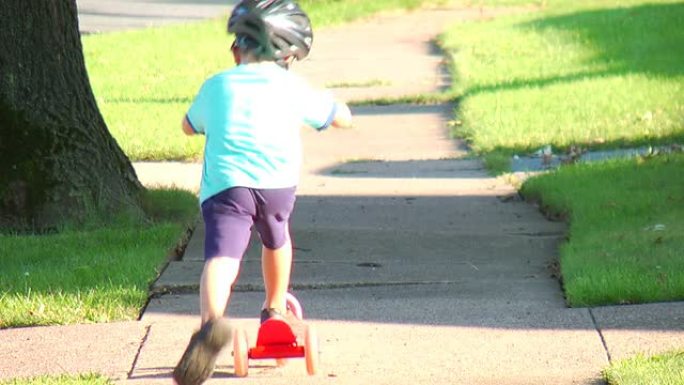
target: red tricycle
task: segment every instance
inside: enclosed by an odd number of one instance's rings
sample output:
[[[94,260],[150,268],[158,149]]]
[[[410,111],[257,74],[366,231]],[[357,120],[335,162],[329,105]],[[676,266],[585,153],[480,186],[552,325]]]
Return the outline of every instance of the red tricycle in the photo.
[[[278,366],[284,365],[289,358],[305,358],[307,373],[312,376],[317,373],[319,360],[318,339],[314,328],[309,325],[303,325],[303,345],[299,342],[292,326],[283,319],[269,319],[260,326],[255,347],[249,348],[247,333],[243,328],[235,328],[233,338],[233,350],[235,374],[239,377],[247,377],[249,366],[249,360],[276,359]],[[301,305],[293,295],[288,293],[286,298],[288,311],[299,321],[303,321],[303,313]]]

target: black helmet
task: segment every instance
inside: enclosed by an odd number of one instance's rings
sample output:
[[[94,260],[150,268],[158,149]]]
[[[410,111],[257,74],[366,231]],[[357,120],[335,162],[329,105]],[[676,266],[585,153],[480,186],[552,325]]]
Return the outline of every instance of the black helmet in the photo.
[[[311,48],[313,36],[310,20],[304,11],[293,0],[242,0],[233,10],[228,22],[228,32],[235,34],[236,38],[235,44],[240,48],[249,49],[255,52],[259,57],[283,62],[292,57],[301,60],[307,56]]]

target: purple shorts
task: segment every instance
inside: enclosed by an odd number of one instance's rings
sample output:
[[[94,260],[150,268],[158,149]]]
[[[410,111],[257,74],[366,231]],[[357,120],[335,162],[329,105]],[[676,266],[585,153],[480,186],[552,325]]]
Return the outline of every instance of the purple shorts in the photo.
[[[201,206],[206,229],[205,238],[205,260],[218,256],[227,256],[232,258],[241,259],[249,244],[253,224],[260,236],[263,245],[270,249],[277,249],[283,246],[289,239],[288,221],[294,207],[296,187],[277,189],[257,189],[242,187],[233,187],[211,197],[204,201]]]

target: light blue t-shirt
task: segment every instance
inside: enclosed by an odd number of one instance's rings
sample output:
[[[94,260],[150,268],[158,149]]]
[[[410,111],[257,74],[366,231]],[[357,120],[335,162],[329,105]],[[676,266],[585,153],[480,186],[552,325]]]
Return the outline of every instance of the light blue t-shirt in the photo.
[[[226,189],[237,186],[264,189],[293,187],[298,184],[301,162],[301,150],[300,128],[305,125],[321,130],[331,125],[335,112],[335,101],[330,93],[312,89],[303,79],[271,62],[263,62],[241,65],[217,74],[205,81],[187,113],[187,119],[196,132],[206,135],[203,170],[200,192],[200,203]]]

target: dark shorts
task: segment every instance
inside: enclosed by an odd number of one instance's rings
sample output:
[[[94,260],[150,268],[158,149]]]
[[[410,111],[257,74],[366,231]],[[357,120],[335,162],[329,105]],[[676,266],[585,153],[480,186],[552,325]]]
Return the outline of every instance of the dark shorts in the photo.
[[[227,256],[232,258],[241,259],[249,244],[253,224],[260,236],[263,245],[270,249],[277,249],[283,246],[289,238],[288,222],[294,207],[296,187],[277,189],[255,189],[243,187],[235,187],[226,190],[205,200],[201,206],[206,229],[205,240],[205,260],[218,256]]]

